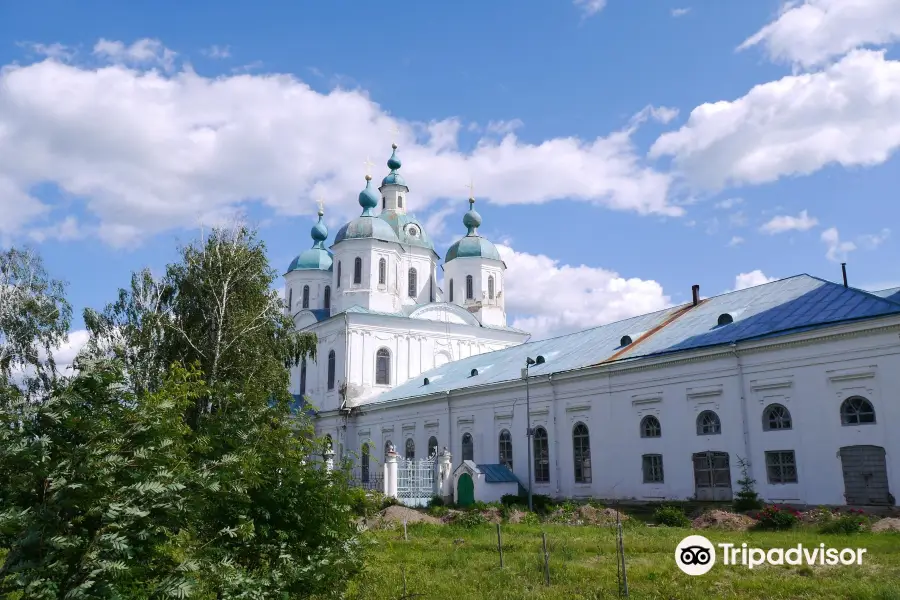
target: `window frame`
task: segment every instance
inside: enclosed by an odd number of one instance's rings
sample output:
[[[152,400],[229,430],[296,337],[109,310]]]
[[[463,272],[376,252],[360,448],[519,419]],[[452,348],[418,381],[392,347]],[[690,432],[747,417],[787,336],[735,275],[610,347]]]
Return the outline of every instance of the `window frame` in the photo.
[[[407,460],[415,460],[415,443],[414,438],[410,437],[406,439],[404,448],[405,452],[404,458]]]
[[[386,347],[382,346],[376,351],[375,358],[375,385],[391,385],[391,377],[392,355],[390,350]],[[382,366],[383,364],[384,378],[381,377]]]
[[[659,419],[656,415],[645,415],[641,420],[639,426],[640,437],[644,439],[654,439],[661,438],[661,423]],[[655,423],[655,435],[648,432],[648,426],[653,423]]]
[[[642,480],[644,484],[665,484],[663,455],[658,453],[642,454]]]
[[[379,259],[378,270],[378,285],[386,285],[386,259],[382,257]]]
[[[418,275],[417,271],[415,267],[410,267],[408,274],[408,288],[407,293],[409,297],[414,299],[418,297]]]
[[[302,309],[309,309],[310,297],[310,285],[304,285],[302,293]]]
[[[493,275],[489,275],[488,280],[488,297],[491,301],[495,299],[495,281]]]
[[[573,457],[573,462],[574,480],[576,484],[592,484],[592,476],[590,442],[590,431],[588,426],[583,422],[579,421],[572,427]],[[584,431],[578,431],[580,427]]]
[[[329,391],[334,390],[335,386],[336,372],[336,353],[333,349],[329,351],[327,366],[327,388]]]
[[[715,411],[709,410],[703,410],[698,415],[696,421],[697,436],[720,435],[722,432],[721,419]],[[714,425],[714,431],[709,432],[700,429],[706,426],[705,424],[701,424],[701,421],[706,415],[710,415],[715,418]]]
[[[534,476],[534,483],[550,483],[550,453],[549,436],[547,430],[543,426],[535,427],[532,439],[533,448]],[[544,448],[540,448],[541,444],[543,444]]]
[[[300,366],[300,386],[299,384],[301,397],[306,396],[307,372],[307,358],[302,358]]]
[[[324,289],[323,304],[323,308],[329,310],[331,309],[331,285],[326,285]]]
[[[468,460],[474,461],[474,438],[470,432],[464,432],[461,439],[461,456],[463,461]]]
[[[793,450],[767,450],[765,453],[765,460],[767,479],[768,483],[774,485],[795,484],[799,482],[798,472],[796,458],[796,452]],[[792,475],[786,475],[786,472],[792,472]]]
[[[362,257],[355,257],[354,261],[353,284],[358,285],[362,284]]]
[[[840,410],[841,426],[856,426],[873,425],[877,423],[877,414],[874,407],[874,403],[866,397],[858,395],[854,395],[847,398],[841,403]],[[868,407],[868,411],[864,412],[860,410],[856,410],[851,414],[847,409],[853,402],[858,400]],[[864,421],[859,417],[864,414],[871,415],[871,420]],[[852,416],[856,418],[856,422],[851,422],[848,418]]]
[[[507,466],[511,471],[513,468],[513,456],[512,437],[510,431],[504,428],[499,432],[498,439],[498,463]]]
[[[762,426],[764,431],[783,431],[793,429],[793,421],[792,416],[788,408],[782,404],[778,403],[770,403],[763,408],[762,417]],[[774,427],[772,425],[773,419],[771,414],[776,411],[782,411],[780,419],[781,424]]]
[[[466,300],[474,299],[474,279],[472,275],[466,275]]]

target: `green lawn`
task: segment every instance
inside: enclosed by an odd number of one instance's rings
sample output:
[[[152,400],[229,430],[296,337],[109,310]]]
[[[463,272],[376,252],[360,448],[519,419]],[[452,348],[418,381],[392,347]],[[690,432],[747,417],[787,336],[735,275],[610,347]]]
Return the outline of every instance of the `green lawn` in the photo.
[[[779,533],[719,531],[653,527],[630,523],[624,530],[630,597],[697,600],[707,598],[775,599],[828,598],[852,600],[900,600],[900,533],[824,535],[808,528]],[[503,525],[504,568],[500,570],[495,525],[484,525],[471,529],[448,526],[417,524],[408,526],[409,541],[404,541],[402,529],[367,532],[366,536],[373,542],[364,573],[352,582],[349,597],[363,599],[398,599],[403,597],[403,574],[405,570],[407,597],[459,600],[476,599],[589,599],[617,597],[617,575],[614,531],[609,527],[549,525],[537,526]],[[674,562],[674,549],[680,540],[690,534],[703,534],[714,543],[729,542],[764,548],[797,546],[818,547],[823,541],[827,547],[868,548],[862,566],[770,566],[753,568],[722,566],[720,556],[714,569],[704,576],[691,577],[682,573]],[[550,557],[550,587],[543,585],[542,531],[547,533]]]

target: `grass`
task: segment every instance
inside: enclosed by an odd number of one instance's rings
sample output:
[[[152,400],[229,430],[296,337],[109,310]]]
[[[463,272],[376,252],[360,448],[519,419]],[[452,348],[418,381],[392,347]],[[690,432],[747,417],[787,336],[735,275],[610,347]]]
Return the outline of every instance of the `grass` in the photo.
[[[900,533],[834,535],[824,535],[808,528],[781,532],[733,532],[656,527],[630,522],[624,531],[630,598],[666,599],[732,598],[769,600],[792,599],[900,600]],[[406,598],[499,599],[593,599],[618,597],[614,530],[607,527],[596,527],[503,525],[504,569],[500,569],[495,525],[483,525],[470,529],[448,526],[417,524],[408,526],[409,541],[404,541],[402,529],[377,531],[366,534],[373,543],[364,572],[351,583],[349,597],[361,599],[403,599],[403,572],[406,580]],[[862,566],[768,566],[754,568],[723,566],[721,555],[711,573],[693,578],[682,573],[674,562],[674,550],[679,541],[690,534],[703,534],[714,543],[727,542],[765,548],[797,546],[798,542],[808,547],[868,548]],[[551,586],[543,584],[542,530],[548,538]]]

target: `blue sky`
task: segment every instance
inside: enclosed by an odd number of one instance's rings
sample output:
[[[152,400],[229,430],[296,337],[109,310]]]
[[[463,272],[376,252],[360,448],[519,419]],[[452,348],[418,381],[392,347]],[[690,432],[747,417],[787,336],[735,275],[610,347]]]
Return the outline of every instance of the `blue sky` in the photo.
[[[694,283],[707,295],[804,272],[838,281],[842,260],[847,260],[852,284],[876,289],[900,284],[896,237],[890,233],[898,214],[900,122],[900,65],[894,44],[900,37],[900,6],[888,0],[809,0],[786,7],[774,0],[515,1],[436,3],[290,2],[54,2],[37,0],[0,7],[0,241],[37,247],[52,273],[67,280],[75,308],[101,307],[144,265],[159,271],[175,257],[175,247],[237,211],[259,226],[278,270],[308,246],[315,197],[323,196],[331,232],[360,211],[356,201],[368,154],[383,177],[395,124],[412,207],[437,241],[439,254],[461,233],[469,179],[474,181],[485,234],[506,247],[508,307],[517,325],[547,335],[618,319],[687,299]]]

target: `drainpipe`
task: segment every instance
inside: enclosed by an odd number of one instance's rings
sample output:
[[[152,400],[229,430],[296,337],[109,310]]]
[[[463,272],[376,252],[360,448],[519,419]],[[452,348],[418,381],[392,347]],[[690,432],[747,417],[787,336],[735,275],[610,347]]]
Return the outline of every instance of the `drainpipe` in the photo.
[[[748,463],[747,471],[750,479],[753,479],[753,469],[754,461],[752,460],[750,442],[749,419],[748,409],[745,389],[743,367],[736,343],[732,342],[730,346],[731,351],[736,360],[740,395],[740,402],[742,417],[745,459]]]
[[[446,446],[451,453],[451,472],[453,467],[452,464],[452,425],[451,402],[450,404],[451,396],[451,391],[448,390],[446,393],[447,401],[447,435],[448,437]]]
[[[556,494],[558,497],[560,493],[561,481],[560,452],[560,439],[558,434],[557,419],[557,401],[554,384],[553,383],[553,373],[549,374],[547,379],[551,389],[552,405],[554,424],[554,434],[556,450],[555,449],[556,463]]]

